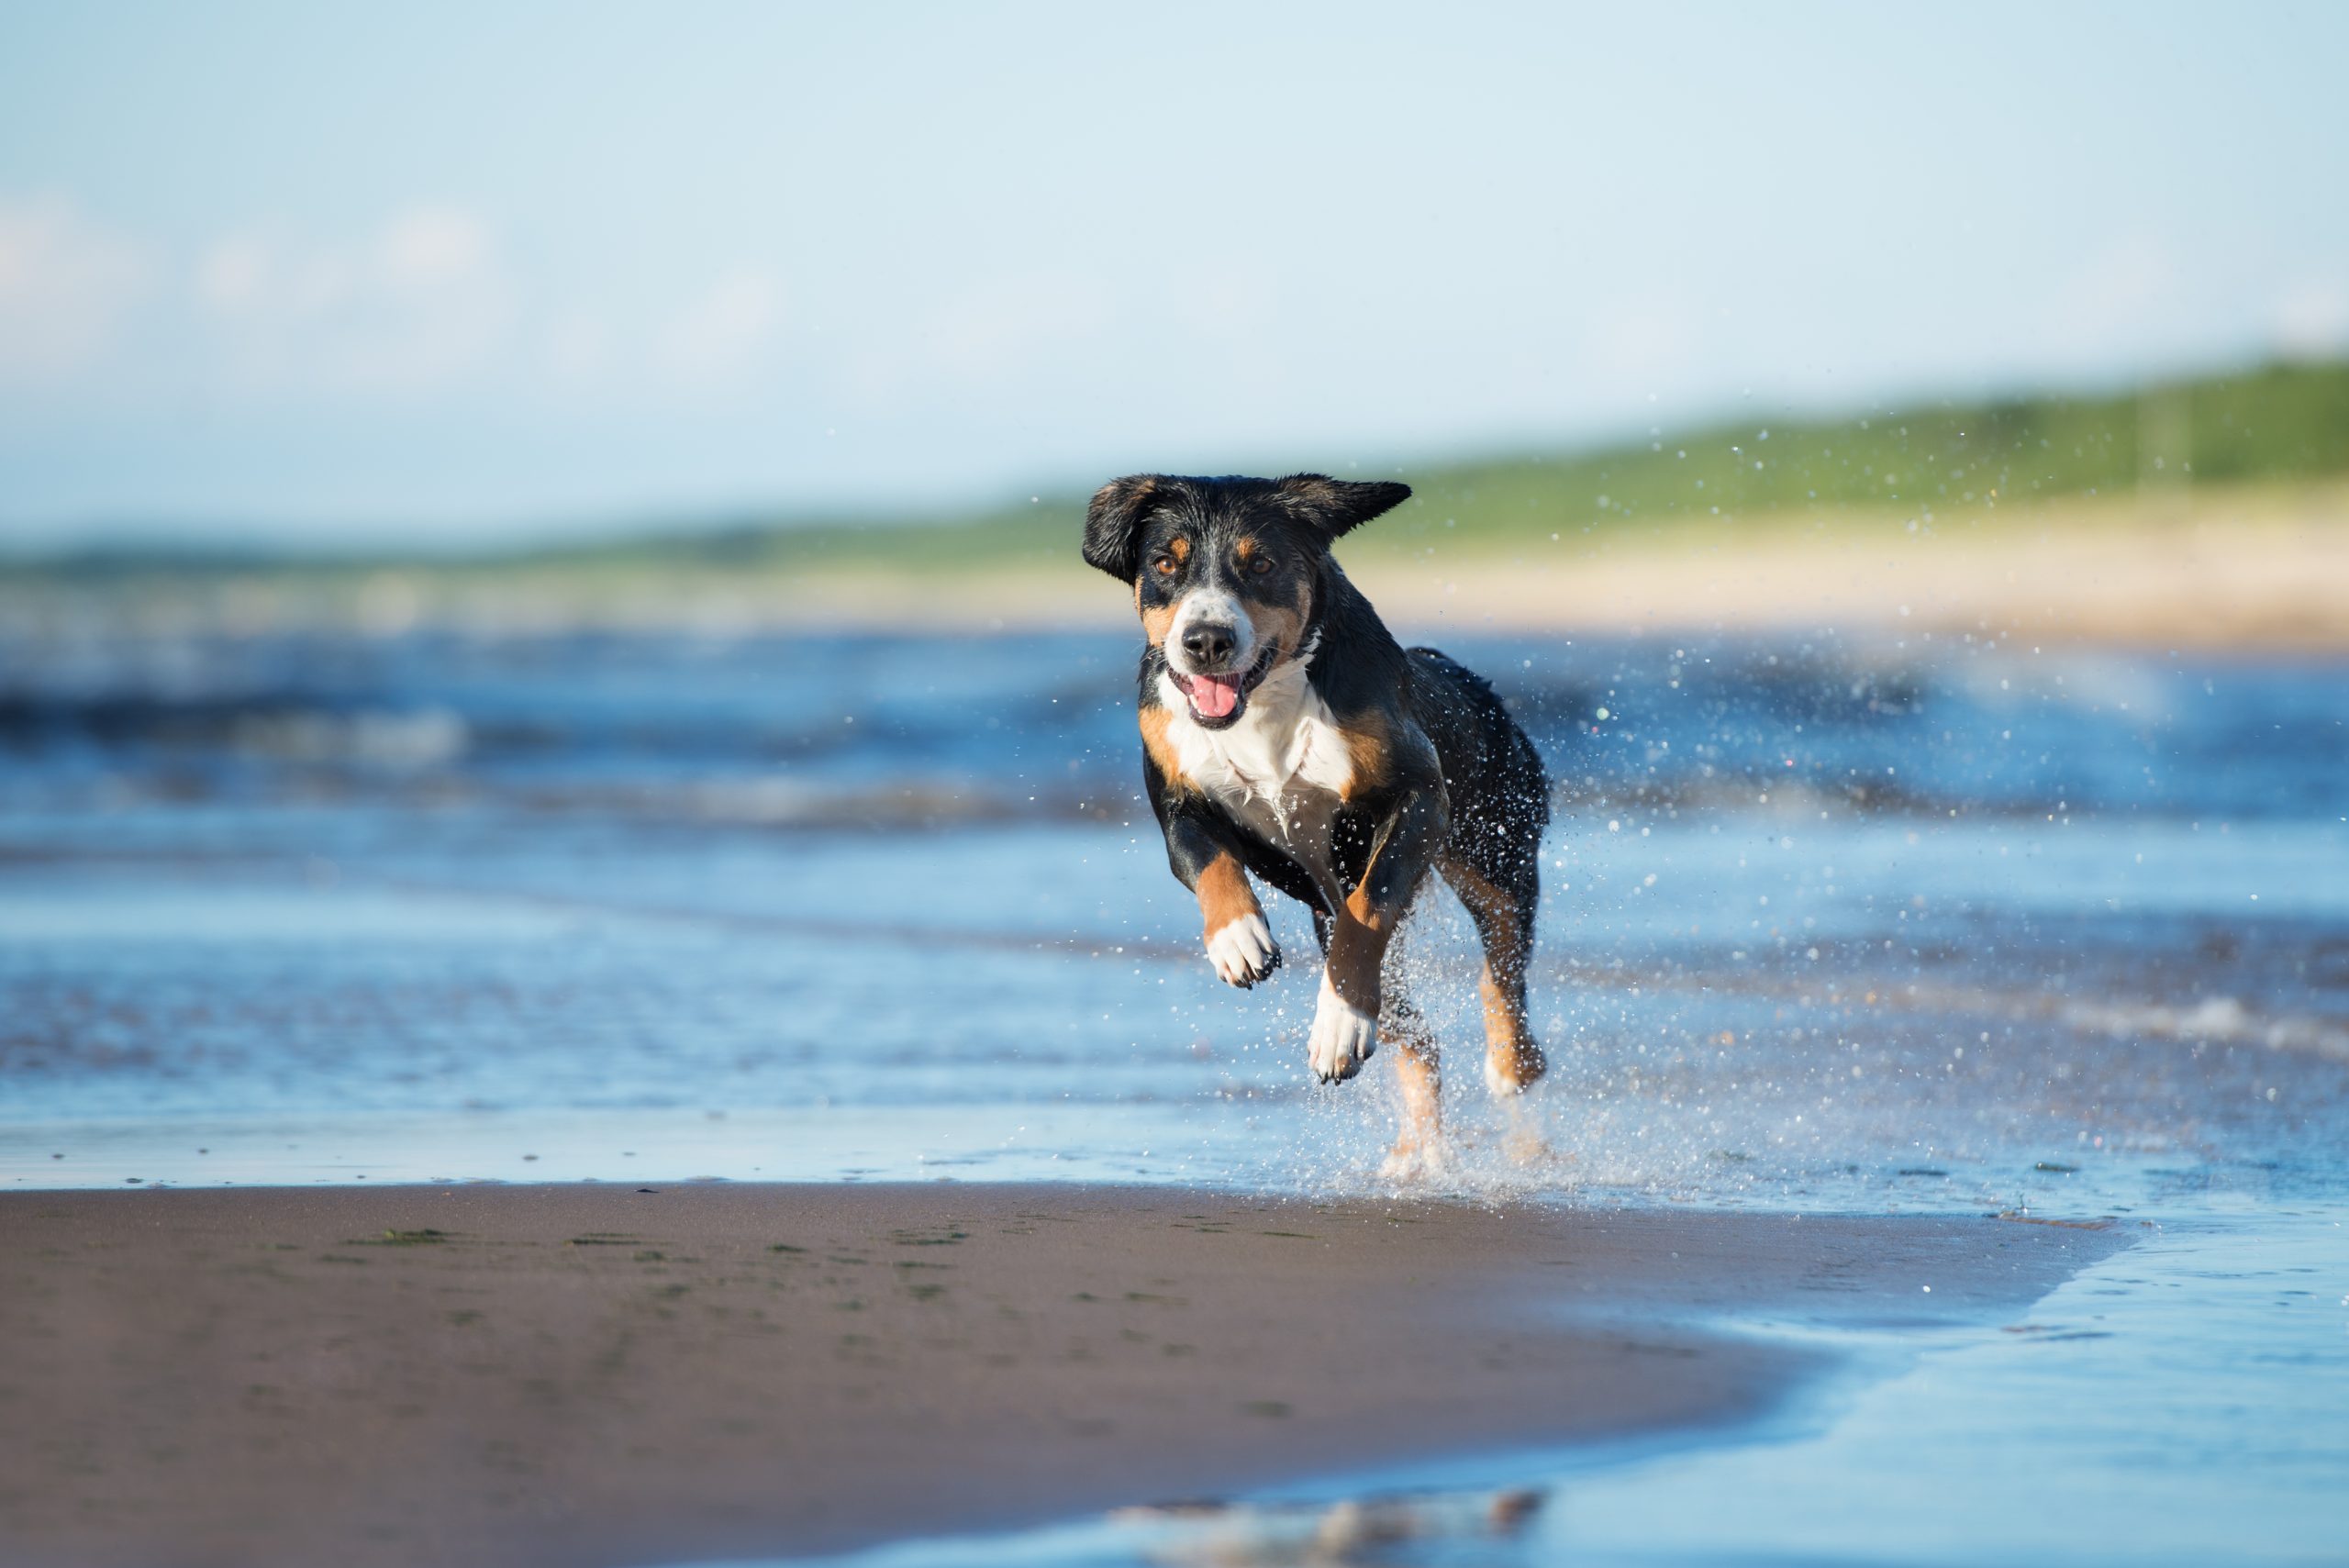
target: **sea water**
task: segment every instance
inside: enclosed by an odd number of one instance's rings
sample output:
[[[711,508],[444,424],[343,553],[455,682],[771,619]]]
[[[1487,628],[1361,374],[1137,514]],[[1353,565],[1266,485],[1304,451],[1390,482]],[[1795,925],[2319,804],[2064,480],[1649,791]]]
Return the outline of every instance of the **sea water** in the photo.
[[[1287,969],[1248,994],[1216,982],[1140,792],[1126,638],[410,637],[17,639],[0,672],[0,1185],[607,1179],[1070,1178],[1341,1191],[1373,1187],[1395,1104],[1383,1062],[1353,1085],[1316,1087],[1303,1066],[1315,956],[1301,910],[1273,901]],[[2053,651],[1996,639],[1852,647],[1828,639],[1787,644],[1447,639],[1491,678],[1540,745],[1558,787],[1531,993],[1553,1073],[1528,1107],[1543,1152],[1512,1159],[1480,1081],[1474,938],[1450,895],[1431,888],[1403,935],[1411,986],[1447,1040],[1458,1190],[1863,1209],[2173,1210],[2221,1194],[2288,1200],[2343,1191],[2349,1086],[2349,684],[2337,665]]]
[[[1433,891],[1404,930],[1407,979],[1450,1046],[1451,1166],[1410,1191],[1485,1200],[1988,1215],[2122,1228],[2138,1240],[2016,1320],[1930,1334],[1836,1330],[1852,1369],[1733,1444],[1502,1456],[977,1542],[911,1543],[870,1562],[2349,1562],[2349,694],[2341,665],[1920,637],[1887,643],[1446,638],[1446,649],[1487,673],[1540,746],[1557,784],[1531,995],[1553,1072],[1523,1105],[1497,1107],[1481,1086],[1474,940],[1455,904]],[[102,636],[17,632],[0,645],[0,1186],[524,1181],[1033,1179],[1177,1183],[1307,1194],[1390,1191],[1379,1161],[1397,1107],[1384,1061],[1352,1085],[1315,1086],[1303,1064],[1314,969],[1308,922],[1276,901],[1285,973],[1244,995],[1216,982],[1140,792],[1124,637]]]

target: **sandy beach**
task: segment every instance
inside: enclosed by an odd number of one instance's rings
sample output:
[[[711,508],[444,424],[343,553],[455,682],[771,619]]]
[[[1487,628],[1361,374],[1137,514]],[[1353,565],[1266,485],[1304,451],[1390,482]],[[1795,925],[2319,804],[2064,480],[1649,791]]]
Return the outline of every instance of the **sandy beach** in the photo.
[[[1884,518],[1872,528],[1774,518],[1741,528],[1531,548],[1504,559],[1367,560],[1355,574],[1386,614],[1414,626],[1487,626],[1590,635],[1804,636],[1827,628],[1887,639],[1922,635],[2156,650],[2187,649],[2278,653],[2337,652],[2349,646],[2349,504],[2336,489],[2154,505],[2072,499],[2016,518],[1951,519],[1927,529]]]
[[[1446,628],[1589,636],[1790,637],[1833,630],[1880,641],[1925,634],[2146,650],[2194,649],[2247,653],[2339,653],[2349,642],[2349,495],[2334,485],[2154,501],[2074,498],[2009,515],[1951,518],[1912,528],[1898,517],[1826,513],[1500,546],[1471,536],[1415,550],[1374,538],[1341,552],[1350,574],[1394,625],[1428,637]],[[685,613],[723,624],[841,626],[969,625],[974,628],[1127,625],[1128,606],[1074,567],[993,577],[982,593],[941,598],[918,576],[843,571],[795,584],[711,584],[659,605],[544,613],[610,615],[624,624]],[[396,601],[411,614],[428,614],[418,594]]]
[[[1497,539],[1477,534],[1368,535],[1338,552],[1349,573],[1397,629],[1413,638],[1468,630],[1599,637],[1802,638],[1829,629],[1869,642],[1932,636],[2161,651],[2186,649],[2241,654],[2339,654],[2349,638],[2349,488],[2329,482],[2144,495],[2082,496],[1932,518],[1836,508],[1672,522],[1620,531]],[[264,571],[82,585],[0,581],[0,626],[38,637],[102,624],[139,637],[355,630],[378,639],[423,630],[510,638],[591,630],[726,636],[919,628],[964,634],[1131,628],[1128,597],[1074,560],[1074,523],[1067,552],[1008,562],[958,552],[951,580],[930,561],[851,559],[793,570],[660,564],[624,577],[551,563],[494,569],[415,564],[297,575]]]
[[[0,1554],[14,1564],[639,1563],[834,1549],[879,1539],[1014,1525],[1079,1510],[1202,1496],[1409,1458],[1716,1427],[1764,1413],[1819,1367],[1818,1352],[1708,1333],[1706,1322],[1940,1322],[2013,1314],[2127,1233],[1976,1219],[1868,1218],[1280,1201],[1174,1190],[939,1184],[886,1186],[584,1185],[34,1193],[2,1196]]]

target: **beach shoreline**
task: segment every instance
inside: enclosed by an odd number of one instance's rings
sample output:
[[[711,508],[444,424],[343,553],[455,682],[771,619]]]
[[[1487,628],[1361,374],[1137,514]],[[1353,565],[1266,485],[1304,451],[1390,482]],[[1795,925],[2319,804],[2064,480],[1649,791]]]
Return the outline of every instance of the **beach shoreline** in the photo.
[[[1944,1218],[1858,1218],[1361,1199],[1333,1204],[1177,1189],[933,1183],[893,1185],[578,1185],[37,1192],[0,1195],[7,1352],[0,1370],[0,1540],[16,1563],[495,1562],[596,1565],[822,1552],[1502,1449],[1727,1432],[1776,1408],[1833,1360],[1817,1347],[1739,1330],[1766,1324],[1935,1328],[2017,1313],[2075,1269],[2127,1243],[2127,1232]]]
[[[2160,652],[2335,658],[2349,649],[2349,487],[2328,482],[2143,495],[2066,497],[1950,516],[1826,507],[1547,535],[1435,531],[1351,540],[1337,552],[1348,573],[1401,636],[1421,639],[1452,630],[1607,638],[1802,639],[1825,635],[1885,645],[1924,637]],[[1066,551],[998,559],[974,549],[940,557],[891,552],[880,528],[868,556],[785,566],[650,560],[623,573],[554,559],[502,563],[411,562],[0,578],[0,632],[36,646],[51,634],[106,627],[120,637],[246,637],[298,631],[390,638],[421,630],[503,639],[611,631],[727,637],[918,630],[958,635],[1129,630],[1130,599]]]

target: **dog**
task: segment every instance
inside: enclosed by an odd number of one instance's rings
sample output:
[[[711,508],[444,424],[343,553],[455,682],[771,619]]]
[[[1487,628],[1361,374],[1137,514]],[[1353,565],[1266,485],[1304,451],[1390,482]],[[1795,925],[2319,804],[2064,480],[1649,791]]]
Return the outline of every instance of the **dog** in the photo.
[[[1141,474],[1114,480],[1092,496],[1084,524],[1083,560],[1129,584],[1146,639],[1139,668],[1138,717],[1146,787],[1175,876],[1198,897],[1207,955],[1220,978],[1243,990],[1269,979],[1283,961],[1250,877],[1308,906],[1324,962],[1306,1058],[1318,1081],[1333,1084],[1357,1075],[1383,1039],[1395,1042],[1407,1118],[1390,1170],[1441,1158],[1440,1064],[1437,1043],[1387,958],[1396,930],[1432,871],[1462,898],[1482,942],[1486,1083],[1497,1095],[1521,1095],[1547,1068],[1526,1016],[1526,976],[1534,940],[1541,839],[1549,820],[1550,786],[1536,749],[1485,681],[1432,648],[1402,649],[1330,553],[1333,541],[1408,499],[1408,486],[1301,473],[1279,479]]]

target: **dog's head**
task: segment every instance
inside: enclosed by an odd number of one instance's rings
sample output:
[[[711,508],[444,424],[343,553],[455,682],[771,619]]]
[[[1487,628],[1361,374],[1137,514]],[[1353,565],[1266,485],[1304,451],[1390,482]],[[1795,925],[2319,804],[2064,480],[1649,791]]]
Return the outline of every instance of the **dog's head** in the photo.
[[[1322,564],[1333,539],[1408,498],[1411,490],[1402,484],[1345,482],[1313,473],[1275,480],[1139,475],[1115,480],[1094,495],[1085,520],[1083,551],[1086,562],[1131,584],[1145,631],[1201,726],[1219,729],[1236,722],[1244,711],[1249,695],[1278,664],[1298,656],[1311,621]]]

